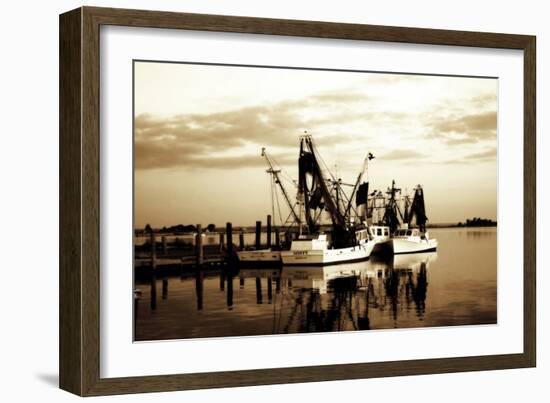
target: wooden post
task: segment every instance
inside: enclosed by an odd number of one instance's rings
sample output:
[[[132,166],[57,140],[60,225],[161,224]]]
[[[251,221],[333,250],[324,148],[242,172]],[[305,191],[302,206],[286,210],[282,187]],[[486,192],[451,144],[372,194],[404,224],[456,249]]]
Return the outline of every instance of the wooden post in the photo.
[[[275,227],[275,244],[277,248],[280,248],[281,245],[280,240],[280,232],[278,227]]]
[[[267,215],[267,226],[266,230],[267,234],[267,242],[266,244],[268,249],[271,248],[271,237],[272,233],[271,222],[271,215]]]
[[[224,233],[220,233],[219,236],[219,248],[220,252],[223,251],[224,241]]]
[[[156,280],[156,276],[154,272],[151,276],[150,285],[151,289],[150,292],[150,306],[151,310],[156,310],[157,304],[157,295]]]
[[[233,300],[233,274],[231,270],[228,272],[227,281],[227,292],[226,299],[227,307],[232,310]]]
[[[198,268],[197,267],[195,274],[196,295],[197,299],[197,310],[202,310],[203,308],[203,279],[204,277],[202,271]]]
[[[233,249],[232,228],[232,223],[228,222],[226,225],[227,245],[226,249],[228,262],[231,262],[233,258]]]
[[[271,304],[272,302],[272,279],[273,278],[269,277],[267,279],[267,287],[268,303]]]
[[[167,242],[166,236],[163,235],[161,239],[162,239],[163,254],[166,255],[167,255],[167,249],[168,251]]]
[[[244,232],[241,231],[239,234],[239,248],[241,251],[245,249],[244,238]]]
[[[257,304],[262,304],[263,302],[262,290],[261,283],[261,279],[260,277],[256,277],[256,294]]]
[[[202,241],[202,233],[201,224],[197,224],[196,247],[197,266],[202,266],[204,262],[203,248]]]
[[[150,236],[151,248],[151,266],[153,270],[156,269],[156,240],[155,233],[151,230]]]
[[[165,300],[167,299],[168,293],[168,280],[165,276],[162,280],[162,299]]]
[[[255,237],[256,235],[255,242],[255,246],[256,250],[259,250],[261,247],[261,221],[256,221],[256,230]]]

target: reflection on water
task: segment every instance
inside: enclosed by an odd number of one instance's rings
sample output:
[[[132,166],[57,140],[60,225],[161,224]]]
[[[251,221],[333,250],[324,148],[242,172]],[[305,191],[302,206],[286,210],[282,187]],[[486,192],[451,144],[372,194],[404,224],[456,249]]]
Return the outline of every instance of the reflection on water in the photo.
[[[322,267],[240,268],[233,267],[215,270],[190,270],[177,277],[154,278],[135,284],[142,295],[135,308],[136,317],[135,332],[136,340],[148,340],[295,333],[480,324],[496,323],[496,229],[443,229],[430,231],[440,242],[439,252],[395,256],[388,259],[372,257],[369,261]],[[157,286],[162,288],[161,296],[157,295]]]

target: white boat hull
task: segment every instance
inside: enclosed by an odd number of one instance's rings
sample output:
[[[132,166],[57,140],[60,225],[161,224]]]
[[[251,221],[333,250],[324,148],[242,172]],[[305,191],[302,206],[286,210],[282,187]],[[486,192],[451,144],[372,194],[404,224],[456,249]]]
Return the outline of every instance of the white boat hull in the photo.
[[[269,249],[262,250],[238,251],[237,254],[239,261],[244,263],[265,262],[263,263],[274,262],[279,262],[281,259],[281,251],[273,251]]]
[[[394,254],[406,254],[426,252],[436,251],[438,244],[437,239],[430,239],[412,240],[404,238],[392,238],[391,241],[391,248]]]
[[[374,246],[374,242],[368,242],[353,247],[337,249],[311,250],[293,250],[280,252],[283,265],[293,265],[291,266],[302,265],[306,266],[308,265],[315,266],[337,264],[347,262],[359,261],[368,259]]]

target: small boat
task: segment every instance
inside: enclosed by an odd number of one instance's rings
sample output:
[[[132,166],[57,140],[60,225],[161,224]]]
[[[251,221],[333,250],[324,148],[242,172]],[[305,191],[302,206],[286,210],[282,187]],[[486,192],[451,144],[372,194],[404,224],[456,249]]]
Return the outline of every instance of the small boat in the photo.
[[[392,234],[389,238],[380,237],[373,253],[380,255],[389,255],[406,254],[436,251],[438,244],[437,239],[430,239],[426,227],[427,218],[426,214],[424,198],[424,193],[421,185],[417,185],[414,190],[414,197],[411,204],[409,196],[403,197],[404,205],[403,211],[400,209],[396,195],[402,191],[395,186],[395,181],[392,181],[392,185],[386,193],[390,195],[384,208],[385,210],[383,221],[391,228]],[[380,230],[374,229],[377,227],[372,226],[373,230],[379,235]]]
[[[431,252],[436,251],[438,244],[437,239],[430,239],[427,231],[420,231],[420,229],[414,228],[404,228],[396,230],[391,240],[391,248],[394,254],[402,254],[426,252]]]
[[[248,250],[238,251],[237,254],[238,258],[241,263],[275,263],[280,262],[281,258],[281,252],[277,250],[267,249],[262,249],[258,250]]]
[[[357,241],[355,245],[341,248],[333,248],[327,239],[327,234],[307,235],[303,235],[292,241],[290,251],[281,251],[281,258],[284,265],[300,265],[307,266],[328,265],[349,262],[353,262],[365,260],[369,258],[375,244],[369,237],[367,228],[355,232]]]

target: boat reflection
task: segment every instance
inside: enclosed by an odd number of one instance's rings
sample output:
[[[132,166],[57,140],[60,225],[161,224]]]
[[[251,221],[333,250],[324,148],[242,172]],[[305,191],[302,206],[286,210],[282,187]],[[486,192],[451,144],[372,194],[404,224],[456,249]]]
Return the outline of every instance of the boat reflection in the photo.
[[[400,311],[414,309],[417,319],[422,320],[425,314],[428,283],[428,264],[437,258],[437,252],[405,255],[398,255],[387,258],[375,258],[365,262],[341,264],[333,266],[283,267],[281,275],[283,282],[291,282],[293,286],[289,293],[295,294],[294,301],[295,306],[292,310],[295,314],[289,315],[281,309],[281,316],[286,317],[288,322],[283,329],[276,329],[283,333],[291,329],[301,332],[318,332],[352,330],[365,330],[382,327],[372,322],[371,311],[375,310],[389,314],[396,328]]]
[[[376,277],[379,279],[378,284],[379,290],[378,295],[383,297],[378,304],[378,309],[389,309],[395,324],[397,323],[399,309],[404,307],[408,311],[414,303],[417,318],[423,321],[426,309],[426,300],[428,284],[428,269],[430,262],[434,262],[437,258],[437,252],[431,252],[425,253],[398,255],[384,259],[373,258],[370,263],[371,266],[376,273]]]

